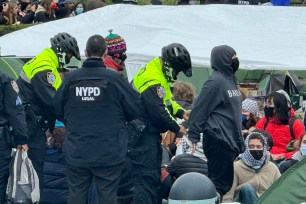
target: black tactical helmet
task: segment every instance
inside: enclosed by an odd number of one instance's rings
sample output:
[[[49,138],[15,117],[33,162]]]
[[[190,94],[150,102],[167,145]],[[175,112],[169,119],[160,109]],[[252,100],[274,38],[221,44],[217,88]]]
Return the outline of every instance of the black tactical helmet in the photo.
[[[192,76],[192,72],[191,61],[190,55],[187,49],[182,45],[178,43],[173,43],[163,47],[162,52],[162,57],[163,61],[166,61],[169,65],[172,68],[178,72],[182,71],[187,77],[191,77]]]
[[[64,32],[63,33],[59,33],[52,38],[50,39],[52,48],[58,53],[60,52],[71,53],[76,59],[81,60],[80,56],[79,47],[78,47],[76,39],[69,34]]]
[[[179,177],[174,183],[170,191],[169,196],[169,203],[183,203],[183,201],[187,203],[198,203],[215,204],[217,199],[217,192],[215,187],[212,181],[206,176],[202,174],[194,172],[189,172],[191,173],[186,173]]]

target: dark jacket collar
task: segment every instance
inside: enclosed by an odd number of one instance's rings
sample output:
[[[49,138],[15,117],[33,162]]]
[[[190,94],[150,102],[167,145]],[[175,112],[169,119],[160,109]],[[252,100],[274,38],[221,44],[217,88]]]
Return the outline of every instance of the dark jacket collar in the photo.
[[[105,65],[103,61],[101,60],[103,59],[97,58],[87,58],[83,63],[83,67],[104,67],[105,69]]]

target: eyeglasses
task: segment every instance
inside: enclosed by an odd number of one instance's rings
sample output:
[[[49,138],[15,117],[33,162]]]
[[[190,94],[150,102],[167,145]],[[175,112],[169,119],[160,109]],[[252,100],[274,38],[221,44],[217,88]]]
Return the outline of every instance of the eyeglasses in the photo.
[[[263,149],[263,145],[255,145],[251,144],[247,147],[249,147],[249,149]]]

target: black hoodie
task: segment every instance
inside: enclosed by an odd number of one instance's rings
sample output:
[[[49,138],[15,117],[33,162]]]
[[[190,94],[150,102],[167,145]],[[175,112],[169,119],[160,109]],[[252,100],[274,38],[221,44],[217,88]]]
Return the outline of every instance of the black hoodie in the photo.
[[[234,72],[231,65],[233,55],[236,54],[235,50],[227,45],[214,47],[211,53],[211,65],[214,71],[207,81],[204,84],[189,118],[190,125],[188,133],[190,140],[194,143],[200,142],[200,133],[204,133],[204,143],[205,141],[205,137],[213,137],[226,145],[235,152],[242,152],[244,148],[243,138],[241,132],[241,117],[242,107],[241,109],[242,101],[241,94],[237,86],[237,81],[234,75]]]

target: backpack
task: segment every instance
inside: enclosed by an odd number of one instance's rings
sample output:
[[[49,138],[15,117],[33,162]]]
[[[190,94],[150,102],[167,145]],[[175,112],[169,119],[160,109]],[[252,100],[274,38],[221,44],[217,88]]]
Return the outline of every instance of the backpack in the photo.
[[[10,174],[7,186],[6,193],[9,203],[17,203],[28,204],[38,202],[40,198],[39,186],[39,182],[37,174],[33,167],[31,162],[27,155],[27,152],[19,148],[15,152],[14,150],[12,161],[10,165]]]
[[[286,148],[287,151],[290,152],[295,151],[295,149],[294,145],[295,139],[293,130],[293,126],[294,122],[298,119],[296,117],[292,117],[289,121],[288,123],[290,131],[291,139],[287,145]],[[264,129],[263,127],[264,131],[268,123],[268,121],[267,119],[264,125]]]

